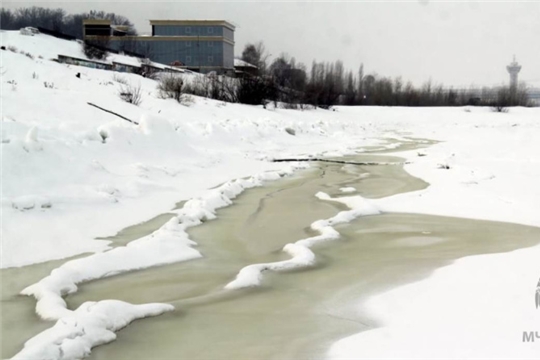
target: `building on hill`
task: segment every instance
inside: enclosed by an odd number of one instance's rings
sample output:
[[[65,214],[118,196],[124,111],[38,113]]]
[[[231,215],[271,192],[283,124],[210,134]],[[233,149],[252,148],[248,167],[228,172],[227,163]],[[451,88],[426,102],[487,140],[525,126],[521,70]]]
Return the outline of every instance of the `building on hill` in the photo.
[[[258,67],[252,64],[237,58],[235,58],[234,61],[234,65],[236,76],[239,77],[247,75],[250,76],[255,76],[257,75],[259,71]]]
[[[125,27],[113,26],[109,20],[84,20],[83,25],[84,40],[90,42],[95,41],[101,45],[106,41],[108,47],[117,50],[138,53],[156,62],[168,65],[178,66],[202,73],[215,72],[219,74],[234,74],[234,36],[235,26],[225,20],[151,20],[152,34],[145,36],[137,36],[129,35],[129,31]]]

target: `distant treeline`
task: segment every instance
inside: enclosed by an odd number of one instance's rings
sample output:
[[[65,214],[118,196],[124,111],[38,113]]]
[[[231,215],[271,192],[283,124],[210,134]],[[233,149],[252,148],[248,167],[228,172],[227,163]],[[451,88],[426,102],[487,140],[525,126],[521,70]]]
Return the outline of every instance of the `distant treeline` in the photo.
[[[84,19],[104,19],[111,20],[112,24],[119,25],[129,25],[134,29],[130,20],[124,16],[113,13],[107,13],[103,11],[97,11],[93,10],[86,13],[72,14],[68,14],[62,9],[51,9],[33,6],[35,7],[20,8],[13,11],[2,8],[0,11],[0,28],[6,30],[18,30],[24,27],[40,27],[73,36],[79,39],[83,38],[83,27],[82,23]],[[132,34],[135,34],[135,30],[133,30]]]
[[[421,106],[459,106],[470,105],[493,106],[528,106],[529,102],[525,86],[519,86],[516,90],[505,87],[477,90],[456,90],[428,82],[417,88],[410,82],[404,82],[400,77],[394,78],[380,76],[374,73],[365,74],[363,64],[355,72],[346,70],[342,62],[321,62],[313,61],[309,70],[304,64],[296,62],[294,57],[282,54],[270,63],[263,42],[254,44],[247,44],[242,53],[242,60],[257,66],[256,71],[249,71],[240,79],[237,93],[231,95],[228,86],[214,86],[211,97],[227,99],[250,104],[263,104],[269,101],[280,102],[291,108],[297,108],[307,105],[324,108],[329,108],[335,105]],[[12,11],[2,8],[0,14],[0,28],[8,30],[16,30],[28,26],[45,28],[82,39],[83,19],[107,19],[116,25],[128,25],[133,29],[132,34],[136,34],[132,23],[124,16],[102,11],[93,11],[77,14],[68,14],[62,9],[50,9],[39,7],[28,7]]]
[[[242,54],[242,60],[257,66],[259,70],[257,75],[264,80],[266,87],[258,87],[265,90],[267,98],[288,104],[287,106],[294,108],[307,104],[318,107],[328,108],[334,105],[367,105],[390,106],[462,106],[466,105],[483,106],[528,106],[529,103],[525,87],[521,86],[516,89],[506,87],[463,90],[456,90],[439,85],[434,85],[429,81],[420,87],[416,87],[410,82],[405,82],[399,77],[393,78],[364,73],[364,66],[360,65],[358,72],[347,71],[341,61],[327,63],[314,61],[309,71],[303,63],[297,63],[293,57],[283,54],[268,64],[266,52],[263,43],[247,44]],[[261,80],[251,80],[255,82],[261,82]]]

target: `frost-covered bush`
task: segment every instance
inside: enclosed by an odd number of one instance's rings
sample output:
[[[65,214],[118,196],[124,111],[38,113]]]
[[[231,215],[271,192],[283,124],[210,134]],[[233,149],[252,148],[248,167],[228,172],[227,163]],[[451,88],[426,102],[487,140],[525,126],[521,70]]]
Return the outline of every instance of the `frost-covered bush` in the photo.
[[[184,82],[183,87],[183,93],[203,97],[210,97],[210,88],[208,79],[207,79],[202,76],[197,76],[189,81]]]
[[[179,104],[182,100],[182,96],[184,89],[184,82],[182,78],[178,75],[172,74],[165,74],[160,77],[157,88],[159,97],[163,99],[175,99]]]
[[[237,94],[238,84],[238,79],[223,76],[221,77],[212,79],[212,87],[210,95],[210,98],[222,101],[229,102],[238,102]]]
[[[509,111],[508,107],[504,105],[498,104],[493,106],[492,106],[491,110],[494,112],[505,113]]]
[[[223,76],[219,76],[214,73],[206,76],[198,76],[191,81],[184,84],[184,93],[227,102],[237,102],[237,98],[236,94],[238,81],[239,80]]]
[[[124,101],[137,106],[142,102],[142,92],[141,85],[135,86],[131,84],[124,84],[120,86],[119,93],[119,97]]]

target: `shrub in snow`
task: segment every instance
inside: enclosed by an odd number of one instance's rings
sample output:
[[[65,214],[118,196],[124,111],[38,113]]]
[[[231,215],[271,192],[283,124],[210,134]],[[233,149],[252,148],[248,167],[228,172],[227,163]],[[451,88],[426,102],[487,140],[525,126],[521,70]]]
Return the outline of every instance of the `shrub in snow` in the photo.
[[[34,58],[34,57],[31,53],[27,52],[24,54],[24,55],[29,58],[33,60]]]
[[[94,59],[101,60],[106,59],[108,54],[106,50],[109,41],[108,37],[101,37],[91,42],[87,41],[83,42],[82,46],[83,48],[83,52],[88,59]]]
[[[39,79],[39,75],[35,72],[33,72],[32,77],[34,79]]]
[[[508,107],[507,107],[503,105],[496,105],[491,108],[491,110],[494,112],[505,113],[509,111]]]
[[[168,98],[175,99],[179,104],[182,100],[183,88],[184,84],[183,79],[179,76],[172,74],[168,74],[161,77],[158,83],[158,87],[159,97],[163,99],[170,99]]]
[[[237,102],[237,97],[236,95],[238,80],[223,76],[212,75],[210,76],[199,76],[184,84],[183,93],[188,94],[229,102]]]
[[[267,80],[260,77],[245,77],[240,80],[237,89],[237,99],[239,103],[254,105],[266,105],[269,99],[275,98],[275,93],[277,90],[270,80]]]
[[[54,83],[50,82],[51,83],[44,81],[44,87],[47,88],[54,89]]]
[[[18,50],[15,46],[11,46],[11,45],[7,47],[7,51],[8,50],[12,52],[17,53],[18,51]]]
[[[498,90],[497,95],[497,99],[490,104],[492,105],[491,110],[494,112],[504,113],[508,112],[508,107],[513,105],[513,99],[512,92],[510,89],[506,88],[502,88]]]
[[[141,85],[136,86],[129,84],[124,84],[126,85],[121,85],[118,93],[121,99],[124,101],[137,106],[142,102],[142,92]]]

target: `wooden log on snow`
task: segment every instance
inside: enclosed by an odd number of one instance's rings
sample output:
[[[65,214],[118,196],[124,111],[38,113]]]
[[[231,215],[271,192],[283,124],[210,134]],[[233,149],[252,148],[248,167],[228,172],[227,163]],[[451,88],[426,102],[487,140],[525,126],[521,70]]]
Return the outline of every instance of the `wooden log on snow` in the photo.
[[[316,158],[288,158],[284,159],[273,159],[272,162],[325,162],[329,163],[348,164],[353,165],[370,166],[393,165],[402,165],[410,163],[408,162],[358,162],[352,161],[336,160]]]
[[[103,108],[92,103],[88,102],[86,103],[89,105],[95,107],[105,112],[112,114],[125,120],[131,123],[138,125],[138,123],[131,120],[121,115],[109,110]]]

